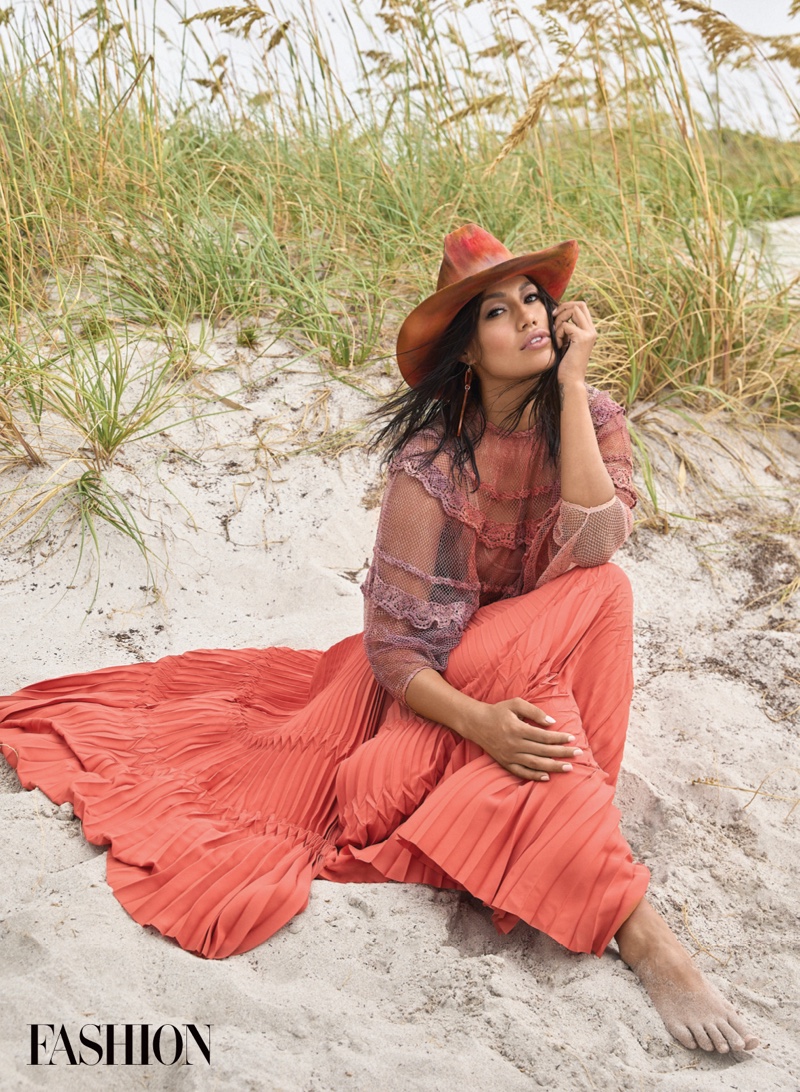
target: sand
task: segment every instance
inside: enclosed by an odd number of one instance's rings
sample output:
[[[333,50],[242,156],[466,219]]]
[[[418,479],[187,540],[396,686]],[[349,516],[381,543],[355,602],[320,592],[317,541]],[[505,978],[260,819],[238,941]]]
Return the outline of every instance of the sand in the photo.
[[[717,417],[695,428],[668,410],[637,406],[630,416],[651,445],[662,520],[654,519],[641,471],[639,525],[614,560],[630,575],[635,595],[635,695],[617,800],[632,849],[653,871],[650,896],[714,983],[732,1000],[767,1045],[740,1059],[687,1051],[669,1037],[638,982],[611,949],[603,958],[570,953],[524,924],[500,938],[477,899],[421,886],[313,884],[308,908],[257,950],[222,961],[205,961],[130,919],[105,883],[105,851],[86,842],[69,806],[56,807],[38,790],[23,792],[13,771],[0,762],[0,810],[4,825],[0,906],[0,1087],[70,1089],[87,1080],[112,1089],[424,1090],[631,1089],[783,1090],[800,1088],[798,1053],[800,770],[798,742],[800,593],[782,605],[777,590],[797,576],[800,443],[784,431],[761,436]],[[2,693],[50,676],[200,648],[281,644],[321,648],[361,629],[361,591],[377,522],[381,482],[379,459],[356,446],[338,453],[374,400],[324,375],[309,356],[269,339],[255,353],[236,348],[232,329],[218,331],[207,350],[216,370],[201,383],[245,408],[209,401],[205,409],[227,412],[179,424],[185,407],[164,422],[164,435],[124,447],[110,478],[130,502],[153,550],[165,560],[149,574],[132,543],[100,524],[100,567],[88,548],[76,574],[77,538],[55,527],[33,551],[17,535],[0,560],[0,600],[6,636],[0,670]],[[29,1067],[29,1023],[81,1026],[86,1023],[212,1024],[212,1065],[112,1069],[88,1078],[86,1067]],[[373,394],[387,393],[391,382],[376,371],[365,380]],[[302,443],[316,448],[279,458]]]

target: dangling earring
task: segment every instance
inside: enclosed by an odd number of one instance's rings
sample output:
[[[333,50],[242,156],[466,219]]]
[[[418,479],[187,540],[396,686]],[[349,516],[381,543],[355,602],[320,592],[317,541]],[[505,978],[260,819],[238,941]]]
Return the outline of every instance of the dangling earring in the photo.
[[[471,387],[472,377],[472,370],[470,365],[467,365],[464,375],[464,392],[456,436],[460,437],[462,429],[462,425],[468,398]]]

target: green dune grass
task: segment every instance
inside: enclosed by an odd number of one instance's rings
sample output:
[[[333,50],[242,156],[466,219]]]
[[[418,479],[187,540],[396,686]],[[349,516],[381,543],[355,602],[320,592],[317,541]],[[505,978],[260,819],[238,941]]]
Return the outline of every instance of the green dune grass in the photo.
[[[375,47],[336,58],[307,0],[285,12],[244,3],[216,9],[201,18],[214,27],[220,50],[203,77],[185,81],[179,102],[162,93],[155,64],[136,30],[109,2],[78,14],[54,0],[42,5],[39,42],[21,36],[10,8],[0,13],[3,55],[0,77],[0,305],[7,320],[0,334],[0,444],[7,468],[51,461],[42,415],[57,415],[73,433],[75,471],[63,485],[81,515],[113,511],[115,527],[129,519],[102,476],[120,448],[152,433],[160,416],[189,394],[184,379],[194,370],[185,329],[192,318],[234,323],[242,346],[255,345],[265,327],[316,355],[322,368],[356,385],[372,368],[393,375],[393,340],[402,317],[433,285],[445,232],[468,220],[480,221],[516,252],[573,237],[583,248],[573,289],[589,302],[601,333],[592,379],[626,403],[670,399],[696,413],[718,406],[762,421],[797,426],[800,403],[800,315],[797,291],[778,278],[747,232],[758,221],[800,214],[800,143],[727,128],[718,119],[717,78],[742,63],[761,76],[777,107],[799,117],[796,86],[780,72],[800,66],[800,39],[756,39],[693,0],[551,0],[512,20],[507,3],[487,0],[494,36],[476,52],[463,42],[464,3],[387,0],[371,19],[355,0],[344,7],[352,30],[373,35]],[[260,89],[254,94],[238,90],[228,71],[224,42],[245,31],[261,41]],[[690,84],[676,27],[689,21],[709,69],[702,89]],[[161,346],[144,372],[130,365],[127,350],[143,334]],[[97,42],[88,61],[75,53],[75,30],[80,20]],[[19,483],[16,479],[3,517],[6,530],[20,525]],[[104,488],[105,504],[85,501]]]

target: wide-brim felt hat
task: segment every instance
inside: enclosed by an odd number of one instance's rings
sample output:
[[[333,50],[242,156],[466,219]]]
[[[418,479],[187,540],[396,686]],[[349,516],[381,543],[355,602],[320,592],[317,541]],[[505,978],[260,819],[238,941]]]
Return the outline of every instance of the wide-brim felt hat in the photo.
[[[451,321],[465,304],[493,283],[520,274],[527,275],[557,301],[561,298],[573,273],[580,249],[574,239],[538,251],[515,256],[489,232],[474,223],[468,223],[445,236],[443,260],[440,267],[436,291],[417,305],[405,319],[398,334],[396,352],[400,372],[410,387],[416,386],[436,361],[439,339]]]

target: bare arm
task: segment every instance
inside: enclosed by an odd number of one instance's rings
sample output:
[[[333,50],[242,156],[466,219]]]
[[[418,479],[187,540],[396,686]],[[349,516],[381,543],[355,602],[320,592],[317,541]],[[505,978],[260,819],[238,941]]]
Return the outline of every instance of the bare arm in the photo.
[[[556,521],[546,551],[548,556],[537,578],[536,587],[575,566],[592,567],[608,562],[630,534],[633,523],[631,511],[637,500],[631,481],[632,466],[630,444],[622,410],[600,391],[591,396],[585,384],[586,369],[597,334],[586,304],[581,301],[560,303],[555,316],[556,339],[568,347],[557,369],[561,406],[561,450],[559,463],[560,495]]]
[[[605,466],[599,447],[589,407],[587,393],[583,379],[559,379],[559,388],[561,396],[561,443],[560,466],[561,496],[563,500],[589,508],[601,505],[613,499],[615,495],[614,484]]]
[[[611,501],[615,495],[614,484],[606,468],[599,448],[589,407],[585,381],[587,367],[597,336],[597,332],[586,304],[582,301],[565,301],[558,306],[555,315],[556,336],[560,344],[567,342],[568,348],[558,368],[558,378],[561,403],[561,443],[560,466],[561,498],[589,509]]]
[[[418,714],[450,728],[464,738],[476,743],[506,769],[527,780],[549,780],[549,772],[570,772],[569,758],[581,753],[579,749],[564,745],[575,739],[572,735],[552,731],[536,726],[555,723],[543,710],[521,698],[514,698],[494,704],[481,702],[466,695],[450,685],[439,673],[431,669],[423,669],[414,675],[405,692],[405,702]]]

